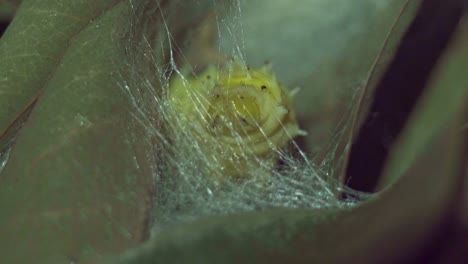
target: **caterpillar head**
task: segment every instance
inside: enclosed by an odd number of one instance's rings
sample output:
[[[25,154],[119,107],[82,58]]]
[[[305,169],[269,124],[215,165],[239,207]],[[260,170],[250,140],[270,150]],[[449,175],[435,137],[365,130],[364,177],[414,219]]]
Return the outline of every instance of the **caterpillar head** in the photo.
[[[292,104],[292,96],[277,80],[271,69],[271,64],[266,64],[259,68],[251,69],[246,67],[237,60],[233,60],[221,68],[210,66],[197,77],[184,77],[180,76],[172,80],[169,89],[169,102],[175,114],[179,116],[176,120],[185,120],[180,125],[186,129],[192,129],[198,139],[204,142],[205,155],[216,157],[212,166],[221,168],[223,176],[238,177],[250,176],[249,169],[261,165],[268,170],[278,159],[277,150],[283,148],[294,137],[303,133],[298,127]]]

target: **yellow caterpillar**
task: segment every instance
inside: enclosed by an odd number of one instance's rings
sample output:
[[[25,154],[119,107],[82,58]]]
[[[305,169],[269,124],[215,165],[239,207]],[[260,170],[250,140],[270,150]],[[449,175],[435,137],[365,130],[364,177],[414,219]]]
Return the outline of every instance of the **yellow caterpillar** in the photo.
[[[169,104],[176,116],[175,120],[180,128],[193,131],[194,136],[208,160],[212,169],[211,176],[215,176],[219,179],[225,176],[233,178],[245,178],[252,174],[252,169],[260,168],[270,170],[278,160],[278,149],[283,148],[294,136],[305,134],[298,126],[292,104],[292,93],[288,92],[277,80],[269,63],[259,68],[253,69],[247,68],[238,59],[233,59],[221,68],[212,65],[195,77],[177,76],[171,80],[168,94]]]

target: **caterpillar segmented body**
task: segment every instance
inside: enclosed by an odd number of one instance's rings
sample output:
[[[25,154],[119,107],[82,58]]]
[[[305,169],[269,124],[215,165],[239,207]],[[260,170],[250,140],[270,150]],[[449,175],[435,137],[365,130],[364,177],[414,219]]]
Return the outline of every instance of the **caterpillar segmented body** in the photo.
[[[213,156],[212,162],[219,165],[215,170],[222,170],[222,175],[239,178],[249,176],[249,169],[261,165],[265,168],[265,164],[270,164],[266,169],[274,165],[278,158],[277,150],[282,148],[294,137],[303,133],[298,126],[292,104],[292,96],[277,80],[269,63],[259,68],[251,69],[234,59],[221,68],[211,65],[196,77],[188,77],[178,76],[172,79],[169,89],[169,103],[176,114],[181,129],[190,129],[194,131],[197,139],[203,147],[205,156]]]

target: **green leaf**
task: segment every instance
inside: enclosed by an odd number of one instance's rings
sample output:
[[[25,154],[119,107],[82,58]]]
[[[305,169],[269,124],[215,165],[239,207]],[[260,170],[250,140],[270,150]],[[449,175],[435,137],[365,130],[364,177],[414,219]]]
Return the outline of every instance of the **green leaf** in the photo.
[[[11,148],[8,163],[0,175],[0,245],[2,260],[7,263],[37,263],[102,262],[102,256],[116,255],[124,250],[138,245],[145,237],[151,197],[151,170],[147,155],[153,147],[143,128],[134,124],[130,102],[119,86],[119,78],[126,57],[121,41],[128,26],[131,9],[127,1],[81,0],[67,2],[25,0],[12,24],[0,42],[0,149]],[[459,184],[457,152],[460,148],[459,122],[454,113],[441,127],[448,130],[432,131],[428,138],[439,144],[419,143],[404,153],[418,153],[396,175],[406,174],[399,182],[359,207],[343,210],[303,210],[281,209],[263,212],[245,213],[223,217],[218,216],[166,230],[123,258],[120,263],[187,262],[191,263],[286,262],[363,262],[367,263],[396,262],[414,257],[431,237],[455,197],[455,187]],[[360,96],[364,111],[374,85],[391,57],[401,35],[412,18],[419,1],[393,0],[387,8],[373,18],[375,23],[367,38],[352,40],[348,54],[330,64],[322,84],[340,88],[358,78],[369,88]],[[419,173],[421,166],[437,162],[442,165],[424,175]],[[352,132],[343,138],[342,152],[348,145],[352,137]],[[418,156],[423,148],[434,155]],[[332,70],[338,65],[343,66],[337,75]]]
[[[145,141],[138,127],[133,127],[129,102],[119,86],[118,76],[124,62],[124,49],[121,45],[121,36],[127,29],[131,8],[127,1],[88,1],[82,0],[66,2],[47,0],[43,1],[24,1],[10,27],[0,42],[0,132],[4,133],[0,138],[8,137],[8,127],[16,127],[15,120],[21,118],[24,123],[11,147],[8,163],[0,175],[0,243],[2,263],[62,263],[95,261],[103,255],[117,253],[142,241],[146,235],[151,180],[144,153],[152,146]],[[33,107],[30,116],[26,119],[22,113]]]

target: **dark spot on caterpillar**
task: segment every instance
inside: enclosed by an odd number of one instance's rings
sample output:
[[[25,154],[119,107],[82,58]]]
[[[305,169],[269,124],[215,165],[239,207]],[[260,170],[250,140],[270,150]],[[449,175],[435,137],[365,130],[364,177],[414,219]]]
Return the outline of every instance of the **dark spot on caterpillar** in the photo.
[[[263,85],[261,87],[262,90],[266,90],[267,88],[267,86]]]
[[[208,80],[211,79],[211,75],[207,75],[207,77],[206,77]]]
[[[220,96],[220,94],[215,94],[215,98],[219,98]]]
[[[245,97],[244,96],[240,96],[240,99],[244,99]]]
[[[243,123],[248,125],[248,123],[246,119],[245,118],[241,118],[241,120]]]

